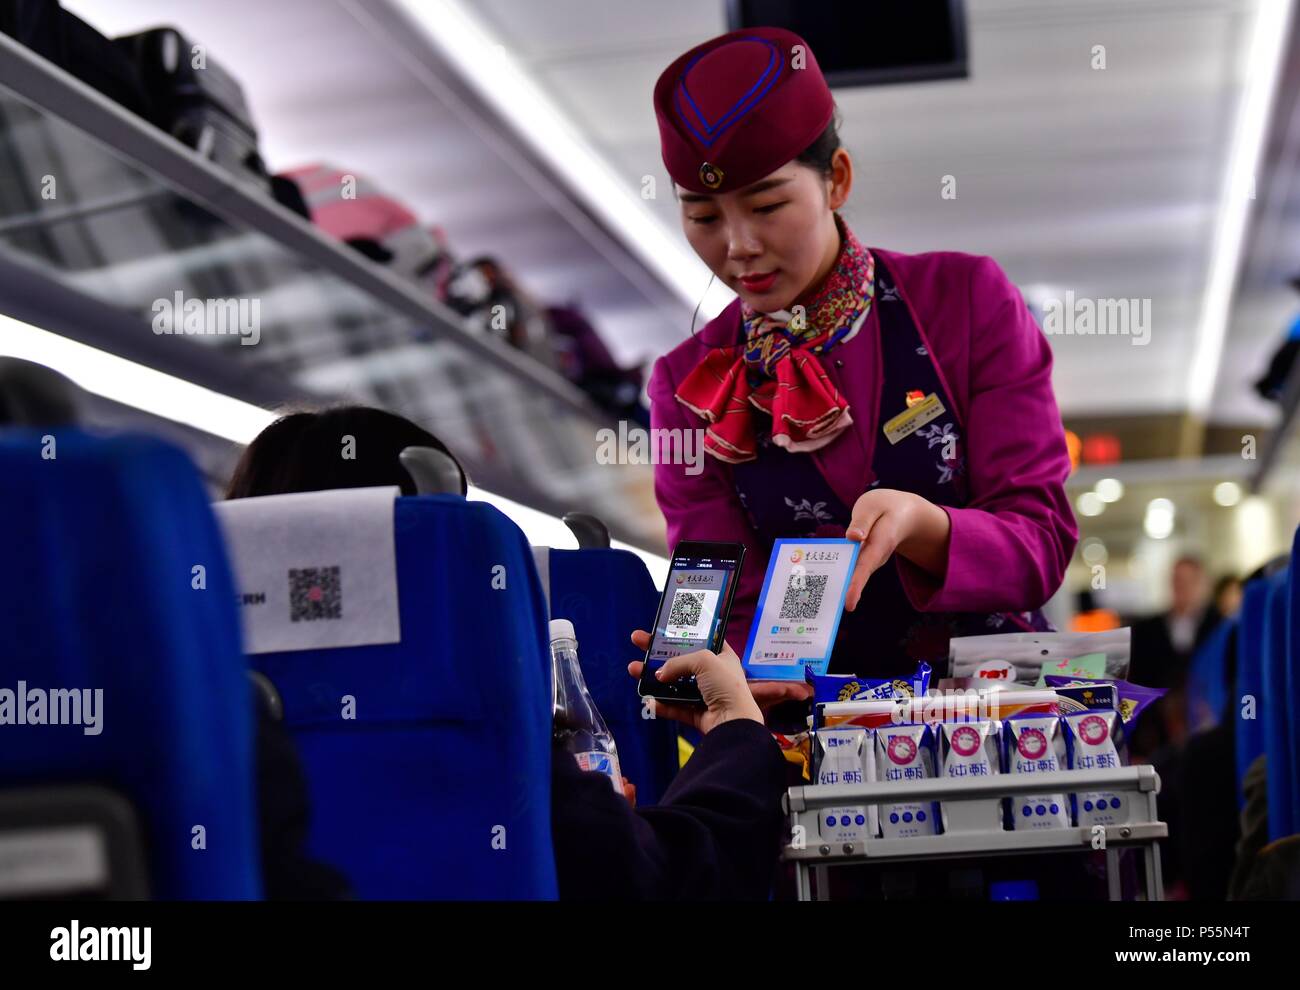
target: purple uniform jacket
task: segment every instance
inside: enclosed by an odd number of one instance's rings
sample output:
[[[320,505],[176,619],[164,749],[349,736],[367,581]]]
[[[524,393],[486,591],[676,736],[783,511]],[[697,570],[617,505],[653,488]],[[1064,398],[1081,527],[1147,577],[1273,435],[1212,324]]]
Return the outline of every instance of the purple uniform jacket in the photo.
[[[993,259],[956,252],[905,254],[871,248],[893,272],[901,295],[935,357],[964,432],[970,499],[964,508],[944,507],[951,520],[951,541],[945,574],[939,580],[897,556],[892,558],[910,602],[920,612],[1022,612],[1039,608],[1058,590],[1077,541],[1077,527],[1063,486],[1070,469],[1063,428],[1051,385],[1052,353],[1020,294]],[[744,650],[771,548],[761,544],[739,502],[729,465],[705,454],[702,473],[683,463],[655,466],[655,495],[666,520],[669,549],[683,540],[742,542],[748,551],[728,626],[727,640],[739,654]],[[850,507],[869,487],[875,443],[884,441],[878,418],[882,374],[877,300],[860,332],[820,358],[827,374],[849,403],[853,424],[830,443],[809,455],[838,497]],[[739,299],[695,335],[656,361],[649,385],[652,428],[697,430],[706,424],[673,397],[677,387],[710,349],[736,340]]]

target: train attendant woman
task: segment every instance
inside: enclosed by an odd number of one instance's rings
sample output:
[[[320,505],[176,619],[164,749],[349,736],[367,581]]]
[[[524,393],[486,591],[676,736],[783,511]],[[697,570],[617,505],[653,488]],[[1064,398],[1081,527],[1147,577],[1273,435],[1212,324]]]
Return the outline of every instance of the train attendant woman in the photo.
[[[687,539],[743,542],[749,548],[727,635],[739,653],[745,644],[773,541],[779,537],[847,536],[862,543],[831,662],[830,672],[889,677],[910,673],[918,659],[943,660],[950,636],[1048,628],[1037,611],[1059,587],[1078,535],[1063,486],[1070,463],[1051,383],[1052,353],[1015,287],[991,258],[953,252],[906,254],[863,245],[838,213],[851,192],[853,164],[837,138],[833,97],[806,42],[785,29],[757,28],[724,34],[684,53],[663,72],[653,93],[664,162],[674,182],[683,228],[694,251],[739,297],[697,333],[657,361],[649,387],[653,427],[706,429],[704,472],[669,464],[656,466],[655,488],[671,545]]]

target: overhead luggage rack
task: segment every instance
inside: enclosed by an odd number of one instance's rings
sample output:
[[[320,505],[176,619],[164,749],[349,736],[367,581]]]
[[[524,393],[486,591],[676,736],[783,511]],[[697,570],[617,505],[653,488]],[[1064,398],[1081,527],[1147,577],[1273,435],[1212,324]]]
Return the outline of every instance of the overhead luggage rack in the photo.
[[[882,862],[922,861],[1030,854],[1106,851],[1109,899],[1120,900],[1119,850],[1134,846],[1143,850],[1145,892],[1148,900],[1162,900],[1162,883],[1157,842],[1168,837],[1168,826],[1158,818],[1156,799],[1160,779],[1151,765],[1140,765],[1101,770],[1064,770],[1051,774],[1048,785],[1042,775],[995,774],[978,778],[944,778],[849,785],[813,785],[790,788],[782,801],[791,825],[792,838],[782,857],[795,863],[798,899],[813,900],[809,871],[816,873],[816,899],[828,900],[827,867]],[[936,801],[943,803],[990,800],[1045,792],[1065,794],[1098,791],[1133,793],[1140,799],[1128,802],[1128,821],[1121,824],[1017,831],[1004,829],[970,830],[904,838],[867,837],[857,842],[832,843],[820,839],[819,818],[824,809]]]
[[[228,387],[241,370],[285,382],[285,394],[376,403],[421,421],[446,437],[477,485],[556,515],[578,508],[606,519],[616,538],[662,551],[648,465],[597,464],[597,430],[615,424],[569,381],[530,357],[472,329],[440,301],[318,229],[259,189],[222,169],[5,35],[0,35],[0,147],[8,173],[0,193],[0,256],[32,269],[35,284],[95,300],[105,307],[105,324],[124,340],[120,350],[102,332],[44,323],[31,317],[32,284],[24,288],[24,319],[115,353],[139,352],[140,345],[198,352],[191,381],[264,405],[265,392],[243,394]],[[180,293],[185,298],[258,301],[261,339],[252,347],[238,335],[155,335],[156,306]],[[12,287],[0,286],[0,312],[16,313],[9,298]]]

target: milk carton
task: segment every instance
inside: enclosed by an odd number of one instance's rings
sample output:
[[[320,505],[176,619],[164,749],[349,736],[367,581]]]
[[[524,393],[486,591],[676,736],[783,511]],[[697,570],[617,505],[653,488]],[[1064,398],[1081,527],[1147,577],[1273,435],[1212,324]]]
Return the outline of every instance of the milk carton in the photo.
[[[875,754],[878,775],[882,782],[931,779],[934,775],[933,738],[929,726],[922,724],[904,724],[876,728]],[[905,838],[937,834],[936,824],[938,808],[936,802],[923,802],[882,804],[879,810],[880,826],[883,838]]]
[[[1060,772],[1065,761],[1065,751],[1061,731],[1061,719],[1056,716],[1030,716],[1009,719],[1003,723],[1008,773],[1044,775]],[[1069,827],[1068,808],[1064,794],[1045,792],[1010,798],[1013,830],[1033,830]],[[1050,780],[1044,779],[1044,787],[1050,787]]]
[[[817,743],[818,767],[816,782],[820,785],[857,785],[874,779],[870,732],[862,728],[833,728],[818,730],[815,735]],[[877,812],[875,806],[850,805],[823,809],[819,816],[819,833],[823,841],[834,843],[857,842],[877,833]]]
[[[1114,768],[1121,765],[1117,744],[1117,735],[1122,731],[1117,711],[1098,710],[1072,714],[1062,719],[1066,729],[1067,743],[1071,769],[1089,770]],[[1090,791],[1071,795],[1075,821],[1080,826],[1126,824],[1129,820],[1128,795],[1120,792]]]
[[[955,779],[985,779],[1000,772],[999,746],[1001,723],[989,720],[975,722],[943,723],[939,726],[942,757],[942,776]],[[1004,829],[1000,798],[990,798],[986,800],[940,803],[944,832],[974,832]]]

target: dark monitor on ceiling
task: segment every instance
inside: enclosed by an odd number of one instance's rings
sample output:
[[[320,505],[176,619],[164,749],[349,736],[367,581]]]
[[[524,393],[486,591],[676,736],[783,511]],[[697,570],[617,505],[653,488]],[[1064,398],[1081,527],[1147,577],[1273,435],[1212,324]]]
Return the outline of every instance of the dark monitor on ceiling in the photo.
[[[731,30],[759,26],[785,27],[807,40],[830,86],[847,87],[968,77],[965,0],[728,0],[728,17]]]

